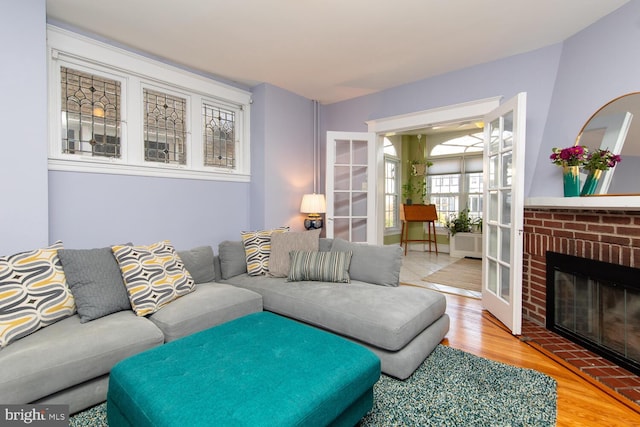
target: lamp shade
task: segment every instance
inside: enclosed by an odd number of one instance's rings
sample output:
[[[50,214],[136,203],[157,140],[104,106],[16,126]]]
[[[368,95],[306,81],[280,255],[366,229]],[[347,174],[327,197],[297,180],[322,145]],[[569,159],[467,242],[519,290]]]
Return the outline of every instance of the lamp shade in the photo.
[[[326,203],[325,198],[323,194],[318,194],[315,193],[311,194],[304,194],[302,200],[300,210],[301,213],[315,214],[324,213],[326,212]]]

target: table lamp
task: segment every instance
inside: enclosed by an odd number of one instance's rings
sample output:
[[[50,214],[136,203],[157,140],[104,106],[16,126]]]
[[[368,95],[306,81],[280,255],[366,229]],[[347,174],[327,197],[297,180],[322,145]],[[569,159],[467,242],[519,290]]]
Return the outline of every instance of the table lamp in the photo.
[[[305,229],[310,230],[315,229],[319,229],[323,227],[323,220],[320,214],[326,212],[326,204],[324,195],[315,193],[311,194],[304,194],[302,200],[300,210],[301,213],[306,213],[308,215],[304,222]]]

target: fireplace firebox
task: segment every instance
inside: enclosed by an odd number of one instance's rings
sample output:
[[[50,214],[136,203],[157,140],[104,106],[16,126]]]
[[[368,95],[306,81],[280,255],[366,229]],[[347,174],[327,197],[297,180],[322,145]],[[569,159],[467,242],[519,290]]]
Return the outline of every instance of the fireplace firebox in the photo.
[[[546,302],[546,328],[569,339],[635,373],[640,376],[640,269],[553,252],[546,251],[546,281],[547,285]]]

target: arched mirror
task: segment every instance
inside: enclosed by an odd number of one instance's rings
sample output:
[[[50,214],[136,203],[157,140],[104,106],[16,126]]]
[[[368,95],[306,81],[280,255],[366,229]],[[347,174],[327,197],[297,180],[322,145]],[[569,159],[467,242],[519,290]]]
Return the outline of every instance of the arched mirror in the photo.
[[[600,148],[607,149],[622,156],[622,161],[614,168],[605,171],[595,194],[619,195],[640,193],[637,182],[637,172],[640,168],[640,92],[634,92],[616,98],[603,106],[592,115],[582,128],[576,140],[576,144],[588,147],[590,151]]]

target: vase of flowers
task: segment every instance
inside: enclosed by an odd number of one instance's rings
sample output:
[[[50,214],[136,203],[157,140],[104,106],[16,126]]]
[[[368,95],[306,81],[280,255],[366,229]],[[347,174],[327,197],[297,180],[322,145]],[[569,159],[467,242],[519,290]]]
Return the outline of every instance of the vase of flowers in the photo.
[[[580,195],[580,177],[579,173],[580,167],[584,165],[587,159],[588,151],[585,147],[578,145],[565,148],[553,148],[550,158],[552,163],[563,167],[563,188],[565,197],[574,197]]]
[[[586,196],[594,194],[602,176],[603,172],[615,167],[621,160],[620,155],[613,154],[612,152],[607,149],[598,149],[588,155],[583,168],[589,173],[587,177],[580,193],[580,196]]]

